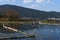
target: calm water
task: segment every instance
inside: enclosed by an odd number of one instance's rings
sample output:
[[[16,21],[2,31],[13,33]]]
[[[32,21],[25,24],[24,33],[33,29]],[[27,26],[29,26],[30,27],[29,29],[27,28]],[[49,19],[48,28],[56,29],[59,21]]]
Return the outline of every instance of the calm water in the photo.
[[[38,25],[39,28],[37,28],[26,30],[26,32],[30,32],[34,30],[36,35],[36,37],[34,38],[26,38],[14,39],[7,39],[10,40],[60,40],[60,25]]]

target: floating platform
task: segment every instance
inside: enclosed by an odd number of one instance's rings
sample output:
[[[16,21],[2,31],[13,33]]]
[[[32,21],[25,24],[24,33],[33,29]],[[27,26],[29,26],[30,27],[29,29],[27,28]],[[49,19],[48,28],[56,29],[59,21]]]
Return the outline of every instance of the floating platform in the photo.
[[[0,36],[0,39],[13,39],[24,38],[35,38],[35,35],[34,34],[26,35],[21,35],[13,34],[11,35],[13,36],[9,35]],[[15,35],[15,36],[14,37],[14,35]]]
[[[9,27],[8,27],[3,24],[3,28],[8,29],[19,33],[12,33],[6,34],[8,33],[4,34],[6,33],[0,33],[0,39],[13,39],[22,38],[26,38],[35,37],[35,34],[33,33],[28,33],[20,31],[20,30]],[[33,32],[34,32],[34,31],[33,30]]]

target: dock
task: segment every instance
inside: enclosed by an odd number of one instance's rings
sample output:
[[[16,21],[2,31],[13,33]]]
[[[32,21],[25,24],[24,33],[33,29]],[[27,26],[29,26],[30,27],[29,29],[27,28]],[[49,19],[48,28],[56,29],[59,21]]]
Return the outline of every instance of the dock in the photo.
[[[0,39],[15,39],[26,38],[35,38],[35,35],[34,34],[30,35],[32,34],[28,35],[20,35],[14,34],[11,36],[12,35],[8,36],[10,35],[1,36]],[[14,36],[13,37],[13,35],[14,35]]]
[[[17,32],[15,33],[11,33],[7,34],[1,33],[0,35],[0,39],[12,39],[23,38],[34,38],[35,37],[35,33],[29,33],[23,32],[17,29],[11,27],[7,27],[4,23],[3,26],[3,28],[11,30]]]

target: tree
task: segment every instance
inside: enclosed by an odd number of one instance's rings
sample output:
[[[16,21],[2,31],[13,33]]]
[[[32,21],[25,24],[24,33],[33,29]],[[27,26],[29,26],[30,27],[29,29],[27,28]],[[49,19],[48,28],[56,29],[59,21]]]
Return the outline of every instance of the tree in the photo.
[[[19,18],[19,14],[14,10],[13,10],[10,8],[8,8],[6,12],[5,17],[6,17],[10,20],[13,21],[11,20],[15,20]]]
[[[14,10],[13,10],[10,8],[9,7],[5,15],[9,17],[15,18],[19,18],[19,14]]]

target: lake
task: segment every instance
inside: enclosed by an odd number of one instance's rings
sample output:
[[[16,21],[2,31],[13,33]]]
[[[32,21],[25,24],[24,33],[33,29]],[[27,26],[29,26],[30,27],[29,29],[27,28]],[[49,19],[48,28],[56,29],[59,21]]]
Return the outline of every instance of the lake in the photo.
[[[28,29],[30,30],[25,30],[23,31],[28,32],[32,33],[30,32],[35,31],[36,36],[34,37],[36,38],[25,38],[13,39],[7,39],[10,40],[60,40],[60,25],[37,25],[38,28]]]

